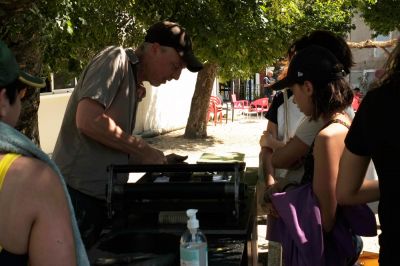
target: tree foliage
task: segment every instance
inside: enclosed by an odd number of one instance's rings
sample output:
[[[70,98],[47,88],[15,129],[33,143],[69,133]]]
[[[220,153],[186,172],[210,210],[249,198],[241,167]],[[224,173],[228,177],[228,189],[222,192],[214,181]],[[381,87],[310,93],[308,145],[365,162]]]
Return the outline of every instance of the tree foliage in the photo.
[[[178,21],[186,27],[192,36],[196,52],[206,64],[205,72],[217,74],[225,79],[234,78],[247,78],[258,72],[266,66],[270,65],[283,55],[293,40],[314,29],[328,29],[341,34],[348,32],[352,28],[351,21],[353,7],[350,1],[306,1],[272,0],[266,1],[244,0],[188,0],[183,3],[179,0],[162,1],[146,0],[136,0],[134,6],[137,19],[149,25],[159,20],[170,19]],[[201,84],[207,84],[206,80],[213,80],[215,76],[207,77],[199,75],[186,129],[185,136],[189,138],[203,137],[207,135],[205,119],[208,101],[211,91],[211,87],[205,87]],[[218,71],[213,71],[216,66]]]
[[[397,0],[387,0],[383,1],[373,0],[367,1],[360,1],[360,11],[362,16],[369,27],[376,32],[376,35],[380,34],[385,35],[389,34],[389,32],[396,30],[400,30],[400,2]]]
[[[186,27],[192,36],[196,53],[211,69],[206,73],[213,73],[227,79],[234,78],[247,78],[274,62],[283,55],[292,41],[313,29],[327,29],[343,35],[352,28],[351,19],[356,4],[374,1],[340,0],[188,0],[78,0],[39,0],[29,1],[5,0],[0,2],[0,36],[8,43],[17,46],[20,54],[19,62],[28,63],[28,69],[45,76],[49,71],[77,76],[90,58],[101,49],[108,45],[114,44],[134,47],[143,40],[146,28],[156,21],[167,19],[177,21]],[[195,94],[207,101],[212,88],[208,89]],[[197,115],[192,121],[204,129],[202,115]],[[33,94],[31,100],[38,102],[38,94]],[[206,113],[206,110],[195,108],[197,112]],[[196,83],[209,84],[201,79]],[[196,86],[199,90],[203,86]],[[215,77],[207,77],[208,80]]]
[[[82,0],[78,1],[64,0],[9,1],[0,4],[0,16],[1,22],[0,37],[15,40],[13,35],[20,34],[25,38],[33,34],[38,35],[39,48],[43,52],[44,74],[50,71],[61,72],[70,71],[77,75],[92,56],[105,46],[113,44],[136,46],[143,38],[145,29],[156,21],[166,19],[178,21],[187,28],[193,37],[196,51],[205,62],[217,63],[219,67],[219,75],[229,78],[236,77],[245,78],[260,70],[264,66],[272,63],[285,52],[289,43],[301,35],[314,29],[329,29],[339,33],[346,33],[351,27],[351,15],[354,8],[349,0],[328,1],[320,0],[309,1],[275,0],[167,0],[130,0]],[[8,13],[1,17],[1,10]]]
[[[115,0],[116,1],[86,0],[74,1],[66,0],[49,1],[46,5],[40,5],[37,10],[41,14],[45,14],[48,19],[46,25],[43,31],[47,35],[43,42],[45,60],[50,70],[58,72],[66,71],[71,73],[76,76],[96,53],[108,45],[119,45],[136,46],[140,40],[135,37],[141,33],[141,27],[135,24],[135,19],[127,13],[132,7],[129,1]]]
[[[205,62],[217,63],[219,67],[218,74],[225,78],[247,78],[267,65],[271,64],[284,54],[290,42],[313,29],[329,29],[342,34],[350,30],[351,24],[352,7],[350,1],[306,1],[272,0],[266,1],[244,0],[193,0],[184,2],[177,0],[164,1],[144,0],[136,0],[134,7],[136,18],[149,24],[161,19],[171,19],[176,20],[183,24],[193,36],[196,51]]]

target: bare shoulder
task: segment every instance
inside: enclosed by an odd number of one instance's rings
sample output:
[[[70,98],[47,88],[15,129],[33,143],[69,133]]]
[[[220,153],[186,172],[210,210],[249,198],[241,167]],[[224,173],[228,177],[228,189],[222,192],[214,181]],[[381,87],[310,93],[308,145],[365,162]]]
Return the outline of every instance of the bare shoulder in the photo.
[[[14,169],[20,173],[20,174],[30,176],[38,174],[41,176],[43,175],[45,176],[52,175],[57,176],[55,172],[44,162],[38,159],[30,157],[25,156],[21,156],[21,157],[17,159],[13,165],[13,169]]]
[[[344,140],[348,132],[348,128],[344,125],[340,123],[332,123],[326,127],[321,130],[317,135],[315,141],[315,145],[316,147],[320,146],[324,146],[328,148],[326,149],[338,147],[343,148],[344,144]],[[351,122],[348,119],[347,121],[343,121],[350,125]]]
[[[59,176],[45,163],[35,158],[21,156],[16,160],[10,168],[8,175],[13,176],[13,178],[7,178],[10,183],[17,185],[22,189],[28,189],[34,192],[48,192],[49,190],[61,188],[61,182]]]
[[[348,131],[348,127],[347,127],[341,123],[331,123],[326,127],[321,130],[317,135],[318,138],[322,138],[327,139],[333,138],[337,136],[342,136],[343,134],[346,135]],[[351,124],[351,121],[347,120],[344,120],[342,121],[349,125]]]

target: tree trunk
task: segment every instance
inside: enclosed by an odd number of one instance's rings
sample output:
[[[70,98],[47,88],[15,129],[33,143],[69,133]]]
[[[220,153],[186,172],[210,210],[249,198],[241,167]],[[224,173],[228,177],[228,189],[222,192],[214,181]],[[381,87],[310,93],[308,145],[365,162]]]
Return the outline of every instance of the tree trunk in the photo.
[[[40,90],[33,90],[32,88],[31,92],[27,93],[27,94],[23,100],[21,113],[18,124],[17,123],[16,129],[17,129],[24,134],[29,138],[40,148],[40,140],[38,124],[38,110],[40,102]]]
[[[35,143],[40,148],[40,140],[38,124],[38,111],[40,100],[40,90],[29,88],[22,102],[21,114],[16,129],[23,133]],[[40,73],[42,58],[38,48],[38,39],[32,36],[31,39],[26,39],[12,40],[13,45],[12,49],[16,57],[21,69],[25,70],[30,74],[39,76],[38,73]]]
[[[33,75],[38,75],[41,71],[43,58],[39,48],[40,40],[40,36],[36,32],[37,25],[33,23],[20,20],[25,25],[22,31],[18,32],[12,32],[6,31],[1,33],[3,34],[2,40],[6,43],[13,52],[21,69],[22,69]],[[38,124],[38,110],[40,99],[40,91],[37,89],[28,89],[25,97],[22,102],[22,108],[20,117],[16,128],[28,137],[36,144],[40,147]],[[1,30],[5,30],[14,19],[14,17],[22,16],[23,13],[28,11],[36,1],[29,1],[25,0],[21,1],[11,0],[1,2],[0,7],[0,14],[6,12],[4,16],[0,16],[0,25],[2,25]]]
[[[203,138],[207,137],[207,123],[206,118],[209,102],[214,81],[216,77],[217,69],[217,65],[213,64],[207,63],[202,70],[198,73],[195,90],[192,99],[190,111],[185,131],[184,137],[190,139]]]

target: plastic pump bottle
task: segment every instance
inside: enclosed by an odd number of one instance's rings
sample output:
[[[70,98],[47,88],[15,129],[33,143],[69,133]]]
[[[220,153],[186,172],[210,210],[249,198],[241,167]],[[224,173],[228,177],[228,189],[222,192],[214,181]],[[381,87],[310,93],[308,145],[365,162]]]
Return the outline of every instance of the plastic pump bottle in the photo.
[[[180,266],[208,266],[208,256],[207,241],[205,236],[199,229],[199,222],[196,218],[197,209],[188,209],[186,212],[188,217],[187,226],[188,229],[185,231],[180,240]]]

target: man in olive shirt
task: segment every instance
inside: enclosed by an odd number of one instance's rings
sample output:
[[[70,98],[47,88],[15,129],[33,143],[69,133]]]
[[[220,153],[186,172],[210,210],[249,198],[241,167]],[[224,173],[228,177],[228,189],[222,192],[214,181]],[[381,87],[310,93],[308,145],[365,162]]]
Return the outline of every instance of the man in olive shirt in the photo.
[[[102,229],[105,219],[105,196],[106,184],[108,175],[106,169],[108,165],[133,163],[142,164],[163,164],[174,158],[164,156],[163,152],[152,147],[141,138],[132,135],[138,103],[145,95],[145,89],[141,82],[148,81],[152,86],[157,86],[173,79],[179,79],[182,69],[186,67],[193,72],[197,72],[202,69],[202,65],[193,54],[191,42],[189,35],[179,24],[165,21],[157,23],[150,27],[143,43],[135,50],[128,48],[113,46],[106,48],[95,56],[82,73],[69,101],[55,148],[53,156],[67,182],[84,242],[87,249],[96,241]]]

